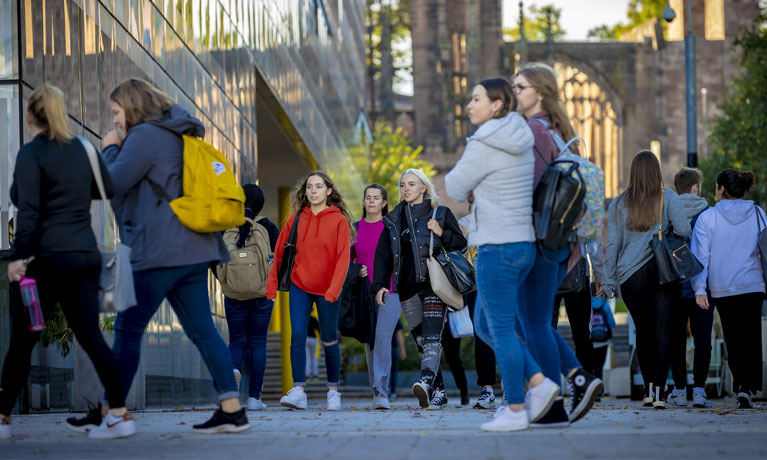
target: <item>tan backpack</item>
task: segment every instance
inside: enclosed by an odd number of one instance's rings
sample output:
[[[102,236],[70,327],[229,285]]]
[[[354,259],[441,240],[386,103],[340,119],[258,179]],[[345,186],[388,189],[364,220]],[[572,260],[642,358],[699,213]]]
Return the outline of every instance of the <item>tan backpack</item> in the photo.
[[[246,300],[264,297],[267,278],[271,264],[273,253],[271,249],[269,234],[265,227],[257,223],[266,217],[258,216],[253,219],[245,218],[251,225],[251,231],[242,248],[237,248],[236,244],[239,237],[239,227],[235,227],[225,231],[223,238],[230,255],[230,260],[227,264],[217,265],[217,276],[225,296],[237,300]]]

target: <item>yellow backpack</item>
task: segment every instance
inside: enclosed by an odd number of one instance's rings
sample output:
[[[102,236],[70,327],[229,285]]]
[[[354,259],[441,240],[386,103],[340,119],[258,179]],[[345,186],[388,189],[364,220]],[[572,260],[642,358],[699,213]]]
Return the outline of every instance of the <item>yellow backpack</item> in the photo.
[[[167,200],[181,223],[188,228],[196,232],[203,233],[222,231],[242,225],[245,221],[244,208],[245,197],[243,189],[238,183],[223,153],[201,139],[193,136],[183,135],[184,148],[183,153],[183,173],[182,177],[183,193],[179,198],[171,200],[166,191],[150,181],[155,192]]]

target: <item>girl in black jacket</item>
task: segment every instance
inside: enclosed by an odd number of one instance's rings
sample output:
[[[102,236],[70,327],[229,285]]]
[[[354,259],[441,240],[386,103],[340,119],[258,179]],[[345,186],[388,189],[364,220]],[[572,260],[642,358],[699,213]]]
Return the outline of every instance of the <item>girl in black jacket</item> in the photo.
[[[454,215],[447,207],[440,206],[431,181],[421,170],[408,169],[401,176],[399,186],[401,202],[382,219],[385,226],[376,249],[374,275],[374,289],[378,305],[385,306],[385,297],[389,292],[390,279],[392,291],[399,294],[413,336],[422,353],[421,377],[413,386],[413,392],[423,408],[440,409],[447,404],[444,382],[439,367],[442,349],[441,336],[448,306],[432,291],[426,262],[429,257],[430,236],[434,233],[434,254],[439,253],[441,246],[448,250],[464,250],[468,244]],[[423,311],[414,314],[414,308],[421,306]],[[436,208],[436,219],[432,219]]]

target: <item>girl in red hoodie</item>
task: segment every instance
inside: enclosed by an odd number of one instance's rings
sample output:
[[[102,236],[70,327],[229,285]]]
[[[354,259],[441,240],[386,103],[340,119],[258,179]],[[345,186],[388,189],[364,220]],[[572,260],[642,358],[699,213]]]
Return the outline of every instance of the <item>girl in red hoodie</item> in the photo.
[[[327,410],[341,410],[341,402],[337,387],[340,375],[341,354],[337,334],[337,327],[339,311],[339,297],[348,271],[350,260],[350,236],[351,216],[341,195],[336,189],[331,179],[322,171],[313,171],[307,176],[296,190],[293,201],[294,212],[283,227],[275,249],[274,262],[269,274],[266,290],[267,298],[274,299],[277,291],[279,267],[282,261],[284,245],[290,234],[297,213],[301,213],[298,226],[295,261],[291,274],[291,285],[289,293],[289,308],[292,334],[290,354],[294,387],[281,400],[281,406],[297,409],[307,409],[307,399],[305,391],[306,333],[312,305],[316,304],[319,318],[320,336],[324,348],[328,380]]]

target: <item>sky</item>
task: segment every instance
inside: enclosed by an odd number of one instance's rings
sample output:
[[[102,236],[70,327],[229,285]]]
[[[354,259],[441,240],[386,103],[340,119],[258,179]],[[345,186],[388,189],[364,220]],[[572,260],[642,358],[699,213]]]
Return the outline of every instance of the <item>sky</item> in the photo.
[[[539,7],[552,4],[562,10],[561,24],[566,33],[565,40],[572,41],[586,40],[588,30],[596,26],[603,24],[611,25],[626,20],[626,16],[629,0],[524,0],[525,10],[531,5],[535,5]],[[519,0],[504,0],[503,7],[503,26],[511,28],[517,24],[519,16]]]

